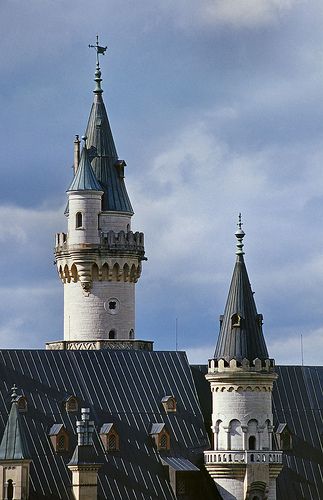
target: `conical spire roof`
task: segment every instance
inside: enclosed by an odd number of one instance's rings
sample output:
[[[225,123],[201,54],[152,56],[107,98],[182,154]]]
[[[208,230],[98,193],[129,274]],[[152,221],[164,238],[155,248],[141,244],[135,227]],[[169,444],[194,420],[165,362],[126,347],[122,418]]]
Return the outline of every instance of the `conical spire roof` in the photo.
[[[102,96],[103,91],[101,88],[101,73],[98,60],[95,75],[96,87],[94,91],[94,98],[87,126],[86,133],[88,141],[89,158],[96,177],[99,181],[104,191],[102,206],[102,211],[119,211],[133,214],[133,210],[127,192],[123,176],[123,168],[125,163],[119,160]]]
[[[82,149],[81,156],[78,168],[74,178],[68,190],[69,191],[92,190],[98,191],[102,191],[102,188],[99,183],[94,173],[89,160],[87,148],[86,143]],[[83,138],[86,140],[86,137]]]
[[[7,423],[0,446],[0,460],[20,460],[29,459],[30,457],[28,449],[26,437],[24,431],[23,423],[21,414],[19,413],[18,406],[17,396],[15,391],[16,387],[13,387],[12,403]]]
[[[223,317],[222,316],[220,331],[214,355],[215,359],[224,359],[227,361],[234,359],[240,361],[245,358],[251,361],[257,358],[264,359],[268,359],[268,354],[262,330],[262,315],[258,314],[246,267],[244,260],[243,243],[244,231],[242,230],[241,215],[239,215],[238,231],[235,234],[238,240],[236,254],[237,256],[230,287]]]

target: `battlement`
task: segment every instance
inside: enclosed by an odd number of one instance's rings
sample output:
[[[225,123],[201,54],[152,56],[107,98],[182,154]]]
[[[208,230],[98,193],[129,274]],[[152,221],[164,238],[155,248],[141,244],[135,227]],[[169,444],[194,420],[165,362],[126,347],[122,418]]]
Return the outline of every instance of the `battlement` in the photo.
[[[112,230],[106,233],[101,233],[100,245],[99,246],[102,249],[112,253],[112,254],[119,253],[126,253],[135,254],[142,258],[140,259],[145,261],[144,254],[144,233],[138,232],[133,233],[132,231],[125,232],[123,231],[116,233]],[[55,243],[55,251],[58,252],[66,250],[69,244],[68,235],[62,232],[56,234]],[[91,248],[98,246],[91,244]],[[81,247],[85,247],[83,243]]]
[[[274,372],[275,364],[274,359],[268,359],[262,360],[258,358],[251,360],[245,358],[241,361],[234,359],[228,361],[224,359],[210,359],[208,363],[208,374],[214,373],[225,372],[239,371],[258,372]]]
[[[144,254],[144,233],[140,232],[136,232],[134,233],[131,231],[126,232],[122,231],[115,233],[114,231],[110,231],[107,233],[101,233],[101,244],[105,247],[110,251],[129,251]]]

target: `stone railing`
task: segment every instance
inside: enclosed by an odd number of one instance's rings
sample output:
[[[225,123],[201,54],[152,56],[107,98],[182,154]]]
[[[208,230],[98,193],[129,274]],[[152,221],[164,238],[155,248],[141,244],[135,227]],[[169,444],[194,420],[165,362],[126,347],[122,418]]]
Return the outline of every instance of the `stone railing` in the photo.
[[[204,460],[205,464],[241,464],[282,464],[282,451],[249,450],[247,451],[243,450],[239,451],[229,450],[231,451],[204,451]]]

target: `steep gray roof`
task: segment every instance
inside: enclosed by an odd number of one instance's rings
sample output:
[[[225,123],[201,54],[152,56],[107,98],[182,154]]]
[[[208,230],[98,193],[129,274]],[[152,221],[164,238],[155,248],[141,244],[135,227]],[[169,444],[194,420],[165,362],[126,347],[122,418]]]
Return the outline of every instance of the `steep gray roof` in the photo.
[[[127,192],[122,172],[123,168],[120,163],[114,142],[106,110],[102,96],[102,91],[94,91],[94,100],[90,114],[86,131],[86,135],[88,139],[89,156],[94,172],[104,191],[102,206],[102,211],[117,211],[133,213],[133,209],[129,198]]]
[[[79,164],[77,171],[68,191],[92,190],[99,191],[103,191],[94,173],[89,160],[87,149],[86,147],[83,147]]]
[[[117,350],[80,351],[18,350],[0,350],[0,438],[8,418],[8,412],[5,402],[8,397],[8,388],[16,382],[28,400],[28,411],[19,415],[23,421],[33,466],[30,471],[30,496],[35,500],[70,500],[70,475],[66,464],[81,463],[91,460],[102,465],[99,471],[98,498],[113,500],[150,500],[155,499],[174,500],[174,495],[154,443],[148,436],[153,423],[164,422],[171,437],[168,456],[185,458],[198,467],[203,461],[203,450],[209,447],[209,442],[205,429],[190,369],[185,353],[180,352],[129,351]],[[76,424],[80,413],[68,413],[64,404],[69,395],[77,397],[81,407],[90,408],[90,413],[95,423],[93,438],[95,453],[94,459],[83,446],[77,447]],[[53,425],[62,423],[69,437],[69,450],[63,454],[55,452],[48,434]],[[99,435],[100,428],[107,423],[114,423],[120,439],[120,450],[106,452]],[[204,471],[196,480],[204,500],[215,499],[214,484],[204,483]],[[166,413],[159,403],[165,394],[174,394],[177,402],[177,413]]]
[[[0,460],[21,460],[30,458],[23,426],[21,414],[19,413],[17,401],[13,401],[12,404],[0,446]]]
[[[258,315],[244,259],[243,245],[242,241],[245,233],[241,230],[241,221],[239,224],[239,230],[235,233],[238,240],[237,249],[237,256],[230,287],[224,313],[221,322],[220,331],[214,356],[216,360],[222,358],[228,361],[233,358],[240,361],[245,358],[252,360],[256,358],[265,359],[269,358],[262,330],[262,316]]]

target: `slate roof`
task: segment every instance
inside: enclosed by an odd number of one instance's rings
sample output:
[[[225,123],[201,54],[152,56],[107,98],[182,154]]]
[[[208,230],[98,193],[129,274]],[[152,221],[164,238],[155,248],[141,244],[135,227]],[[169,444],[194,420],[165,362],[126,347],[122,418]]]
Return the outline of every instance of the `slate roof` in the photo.
[[[153,423],[151,426],[150,433],[149,431],[150,435],[152,435],[159,434],[165,427],[165,423]]]
[[[279,376],[274,385],[273,396],[273,411],[275,428],[280,423],[286,423],[292,435],[292,449],[283,453],[284,467],[277,481],[277,500],[293,499],[298,500],[314,500],[323,499],[323,366],[318,367],[312,366],[308,367],[296,366],[276,366],[275,368]],[[210,387],[205,378],[207,371],[207,366],[201,365],[196,365],[191,367],[201,406],[204,417],[206,428],[211,425],[211,420],[212,405]]]
[[[53,424],[53,425],[50,429],[48,434],[49,436],[53,436],[57,435],[64,426],[61,422],[60,424],[55,423],[57,424]]]
[[[170,466],[172,468],[177,471],[187,471],[198,472],[199,470],[197,467],[188,460],[184,458],[178,457],[163,457],[162,462]]]
[[[103,191],[94,173],[89,160],[87,149],[86,147],[83,147],[79,164],[77,171],[68,191],[82,191],[86,190]]]
[[[203,459],[203,451],[209,445],[190,369],[184,352],[118,351],[109,350],[93,351],[10,350],[0,350],[0,436],[2,436],[7,422],[10,405],[10,388],[15,383],[28,400],[28,411],[20,414],[32,460],[30,490],[32,499],[69,499],[70,473],[66,466],[71,459],[77,443],[76,422],[79,418],[79,413],[67,413],[64,403],[69,395],[76,395],[82,407],[90,407],[90,417],[95,423],[95,432],[93,438],[96,461],[103,464],[99,471],[98,494],[100,498],[119,500],[175,499],[161,459],[165,456],[180,457],[199,467]],[[53,425],[63,423],[70,437],[70,451],[66,453],[54,453],[48,434]],[[149,434],[152,424],[164,422],[170,434],[171,451],[160,454],[156,450],[154,442]],[[120,438],[120,451],[105,453],[99,434],[102,424],[114,423]],[[204,474],[196,472],[201,484],[203,499],[216,498],[215,488]],[[174,394],[177,402],[177,413],[165,413],[160,399],[166,394]],[[77,460],[83,457],[73,457]]]
[[[238,241],[238,247],[236,261],[226,304],[224,314],[221,321],[220,331],[215,351],[214,358],[229,361],[233,358],[240,361],[245,358],[252,361],[256,358],[264,359],[268,359],[268,354],[262,330],[262,316],[258,315],[243,255],[242,248],[243,247],[242,240],[245,233],[240,229],[236,234]],[[232,317],[237,314],[240,318],[236,325],[232,325]]]
[[[128,195],[123,177],[120,174],[120,163],[114,142],[106,110],[102,96],[102,92],[94,93],[94,98],[86,130],[87,142],[91,164],[96,177],[100,183],[104,191],[102,206],[102,211],[119,211],[133,214],[133,209]]]

